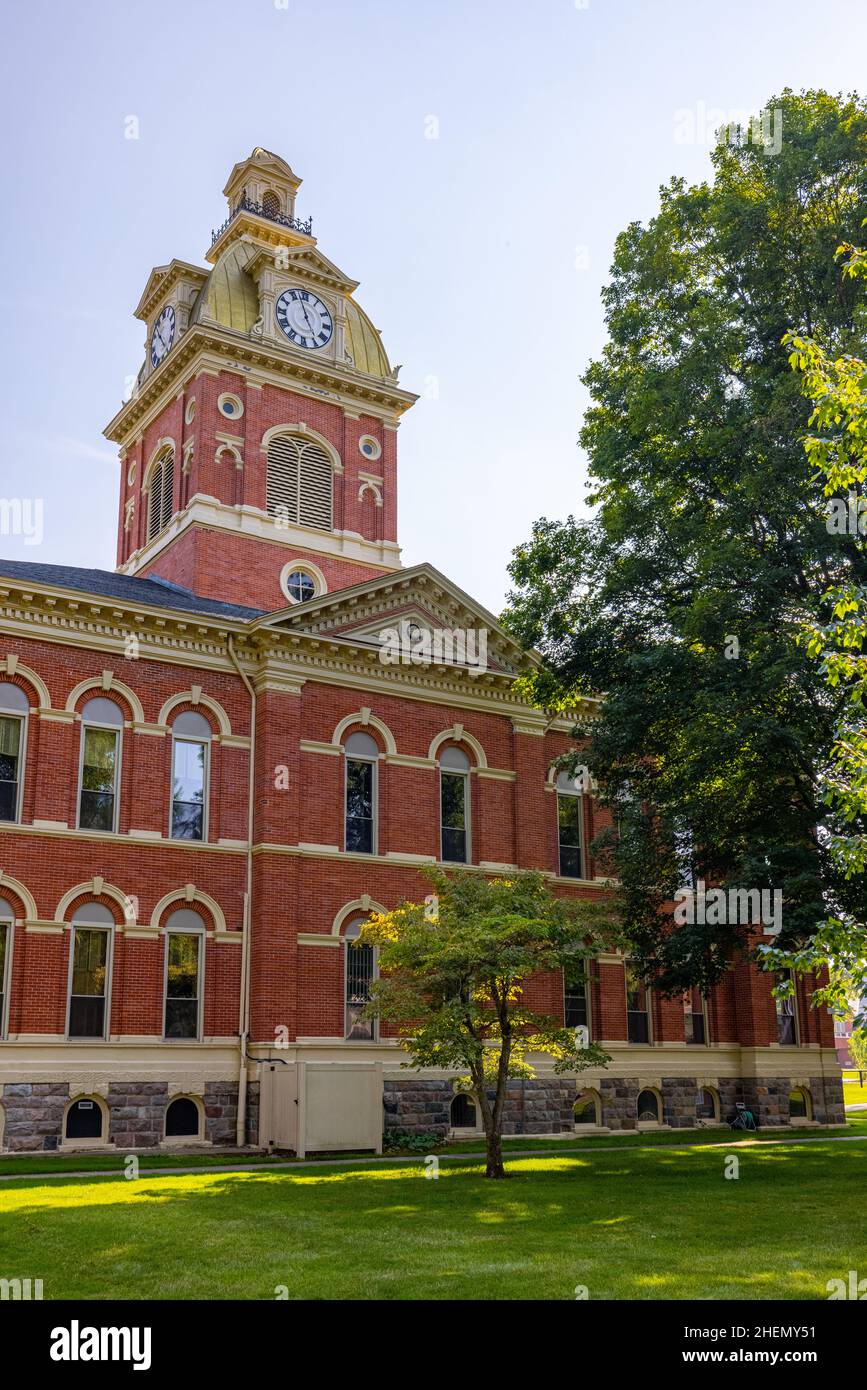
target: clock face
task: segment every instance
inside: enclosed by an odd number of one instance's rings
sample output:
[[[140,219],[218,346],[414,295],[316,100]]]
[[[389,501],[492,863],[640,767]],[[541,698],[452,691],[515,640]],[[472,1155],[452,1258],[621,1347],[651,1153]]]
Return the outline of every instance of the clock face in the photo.
[[[333,331],[333,321],[329,309],[315,294],[302,288],[294,287],[284,291],[277,300],[275,310],[277,321],[282,331],[294,345],[308,349],[324,347],[330,341]]]
[[[175,330],[175,312],[172,306],[166,306],[161,312],[155,322],[151,340],[151,361],[154,368],[160,365],[172,347]]]

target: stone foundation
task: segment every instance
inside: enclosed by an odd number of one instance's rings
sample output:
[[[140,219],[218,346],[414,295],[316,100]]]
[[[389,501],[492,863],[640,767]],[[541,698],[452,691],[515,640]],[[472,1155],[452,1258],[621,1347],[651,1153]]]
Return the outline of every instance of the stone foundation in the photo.
[[[0,1097],[6,1122],[2,1127],[2,1148],[8,1152],[49,1151],[58,1149],[63,1141],[64,1116],[71,1097],[68,1082],[51,1083],[11,1083],[0,1088]],[[114,1080],[92,1093],[108,1111],[107,1144],[125,1152],[157,1147],[164,1141],[166,1109],[178,1092],[169,1093],[168,1083]],[[216,1146],[235,1146],[237,1119],[237,1083],[206,1082],[203,1091],[190,1093],[204,1109],[204,1140]],[[258,1143],[259,1103],[259,1082],[253,1082],[248,1086],[247,1143]],[[89,1098],[82,1091],[74,1097]]]
[[[725,1124],[734,1115],[737,1102],[743,1102],[761,1127],[789,1126],[789,1093],[795,1088],[807,1085],[812,1102],[812,1120],[823,1125],[845,1124],[842,1082],[832,1078],[782,1077],[753,1079],[720,1078],[712,1084],[719,1097],[719,1124]],[[503,1129],[505,1135],[569,1133],[573,1130],[572,1106],[579,1093],[585,1088],[558,1077],[509,1082]],[[447,1134],[450,1127],[450,1105],[456,1090],[450,1080],[386,1080],[384,1084],[384,1129],[403,1129],[413,1133]],[[640,1092],[651,1083],[637,1076],[602,1076],[594,1087],[600,1097],[601,1125],[617,1132],[637,1129],[637,1103]],[[662,1096],[662,1123],[672,1129],[693,1128],[704,1123],[697,1115],[698,1089],[710,1083],[703,1077],[662,1077],[658,1088]]]

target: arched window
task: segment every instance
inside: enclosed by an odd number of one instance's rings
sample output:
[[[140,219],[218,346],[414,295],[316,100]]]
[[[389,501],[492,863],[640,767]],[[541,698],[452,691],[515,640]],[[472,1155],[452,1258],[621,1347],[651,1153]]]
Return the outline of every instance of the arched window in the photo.
[[[583,836],[584,802],[580,780],[561,770],[556,779],[558,822],[559,852],[559,876],[574,878],[585,877],[584,863]]]
[[[452,1129],[470,1129],[475,1130],[477,1126],[477,1111],[475,1102],[472,1097],[462,1092],[455,1095],[451,1102],[450,1111],[450,1121]]]
[[[696,1101],[696,1116],[699,1121],[714,1121],[719,1119],[719,1097],[715,1090],[709,1087],[698,1089]]]
[[[26,723],[29,710],[29,701],[24,691],[10,682],[0,681],[0,821],[14,822],[20,818],[21,797],[23,781],[23,761],[26,744]]]
[[[325,448],[316,441],[288,433],[275,436],[268,445],[266,503],[268,514],[284,525],[296,524],[332,530],[332,496],[333,474],[331,458]]]
[[[6,1007],[8,998],[11,955],[11,943],[15,912],[11,904],[6,898],[0,897],[0,1038],[5,1037],[8,1024]]]
[[[166,1138],[199,1138],[201,1134],[201,1111],[195,1101],[187,1097],[178,1097],[171,1102],[166,1110],[165,1134]]]
[[[105,1038],[108,1033],[109,1011],[109,995],[114,927],[114,918],[110,910],[102,904],[89,902],[77,907],[72,916],[71,947],[67,1033],[70,1039]]]
[[[803,1088],[796,1088],[789,1093],[789,1115],[791,1121],[802,1120],[810,1120],[812,1116],[812,1107],[809,1092]]]
[[[367,944],[356,945],[365,918],[356,918],[349,922],[342,933],[345,944],[345,1039],[356,1041],[375,1041],[377,1036],[377,1020],[362,1017],[362,1010],[371,998],[370,988],[376,972],[376,952],[374,947]]]
[[[148,514],[147,537],[150,541],[168,525],[173,513],[174,448],[168,445],[159,456],[150,471],[148,485]]]
[[[376,853],[377,792],[379,747],[369,734],[360,731],[352,734],[345,740],[346,765],[345,788],[345,848],[347,852]]]
[[[87,701],[82,711],[81,761],[78,828],[114,832],[117,827],[117,808],[123,715],[118,706],[109,699],[98,697]]]
[[[644,1089],[639,1093],[637,1105],[637,1117],[639,1124],[658,1124],[660,1120],[660,1101],[656,1091],[649,1089]]]
[[[102,1140],[104,1128],[104,1112],[98,1100],[84,1097],[73,1101],[66,1113],[64,1135],[64,1140]]]
[[[573,1122],[576,1127],[588,1125],[597,1126],[601,1125],[601,1103],[598,1094],[591,1090],[586,1090],[577,1097],[573,1107]]]
[[[171,838],[201,841],[207,839],[207,809],[210,751],[212,732],[208,722],[199,712],[187,711],[177,716],[172,727],[172,773]]]
[[[272,190],[267,190],[264,194],[262,200],[262,206],[264,215],[269,218],[275,219],[280,215],[281,209],[280,200],[277,194]]]
[[[166,923],[166,974],[164,1035],[166,1039],[197,1040],[200,1036],[201,1028],[202,973],[205,924],[200,914],[189,908],[180,908],[171,913]]]
[[[447,862],[470,863],[469,843],[470,764],[466,754],[459,748],[453,746],[444,748],[440,756],[441,859]]]

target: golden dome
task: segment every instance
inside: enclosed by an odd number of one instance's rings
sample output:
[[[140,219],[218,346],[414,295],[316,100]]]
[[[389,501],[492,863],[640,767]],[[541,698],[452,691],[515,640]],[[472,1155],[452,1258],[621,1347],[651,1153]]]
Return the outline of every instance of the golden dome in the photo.
[[[220,255],[210,275],[204,294],[205,312],[209,318],[235,331],[247,334],[259,317],[259,298],[256,286],[245,267],[257,252],[258,247],[242,241],[235,241]]]
[[[378,333],[367,316],[353,301],[347,298],[345,302],[346,314],[345,324],[347,349],[351,355],[353,364],[361,372],[384,378],[389,377],[392,372]]]

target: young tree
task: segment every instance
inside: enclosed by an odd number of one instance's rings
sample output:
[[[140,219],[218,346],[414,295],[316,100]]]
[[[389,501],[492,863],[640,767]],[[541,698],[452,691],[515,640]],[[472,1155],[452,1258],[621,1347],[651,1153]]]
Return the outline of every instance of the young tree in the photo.
[[[407,1066],[467,1069],[459,1084],[473,1091],[481,1112],[487,1151],[486,1177],[505,1178],[501,1142],[508,1079],[533,1076],[532,1053],[552,1056],[556,1074],[579,1072],[589,1066],[604,1066],[610,1059],[596,1043],[583,1046],[572,1029],[526,1006],[523,987],[534,977],[566,968],[572,973],[600,946],[600,927],[607,919],[604,907],[585,900],[555,898],[538,872],[521,872],[508,879],[491,880],[466,870],[449,874],[433,869],[425,872],[433,891],[424,902],[406,903],[365,923],[358,941],[379,949],[379,972],[367,1013],[398,1024],[400,1039],[411,1060]]]
[[[830,842],[845,829],[842,810],[822,784],[846,695],[820,680],[799,635],[819,613],[822,590],[867,579],[867,556],[851,535],[829,533],[822,488],[804,468],[801,442],[810,413],[779,345],[788,326],[802,324],[836,351],[855,351],[867,321],[864,283],[843,274],[832,253],[841,242],[855,242],[867,208],[867,106],[860,98],[786,91],[769,102],[783,134],[778,154],[751,140],[721,143],[713,153],[713,179],[695,188],[675,179],[662,190],[659,212],[647,225],[633,224],[619,237],[605,300],[609,341],[584,378],[591,399],[580,438],[589,457],[591,520],[540,521],[510,566],[514,587],[505,621],[527,645],[539,647],[546,665],[530,682],[537,703],[566,709],[577,693],[605,693],[598,717],[577,730],[590,741],[581,754],[609,801],[630,798],[623,833],[610,850],[621,886],[621,919],[643,973],[667,991],[714,984],[749,931],[730,922],[673,924],[667,909],[691,843],[695,876],[732,888],[783,891],[783,946],[802,946],[833,903],[837,916],[856,914],[861,887],[830,853]]]

